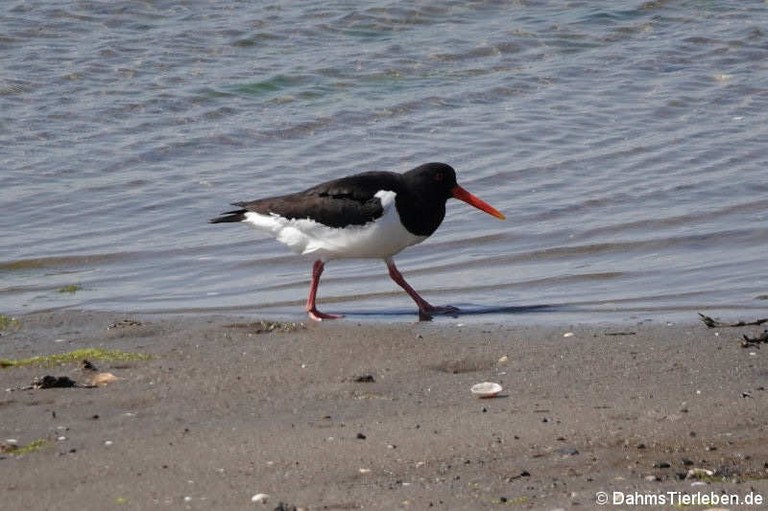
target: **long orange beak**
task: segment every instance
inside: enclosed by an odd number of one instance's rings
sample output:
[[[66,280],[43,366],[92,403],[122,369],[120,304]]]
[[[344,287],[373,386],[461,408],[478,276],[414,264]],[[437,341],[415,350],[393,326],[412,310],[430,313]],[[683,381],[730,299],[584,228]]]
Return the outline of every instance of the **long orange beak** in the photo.
[[[505,220],[505,215],[500,212],[490,205],[464,189],[457,184],[451,191],[452,196],[473,206],[493,216],[502,220]]]

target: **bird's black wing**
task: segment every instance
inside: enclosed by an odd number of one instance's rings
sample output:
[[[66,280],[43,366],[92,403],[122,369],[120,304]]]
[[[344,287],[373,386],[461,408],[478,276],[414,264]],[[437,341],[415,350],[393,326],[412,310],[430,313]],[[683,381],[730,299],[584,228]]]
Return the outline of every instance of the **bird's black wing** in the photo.
[[[326,182],[298,193],[246,202],[234,203],[242,209],[229,212],[210,221],[214,223],[243,221],[246,212],[251,211],[266,214],[276,214],[289,219],[310,219],[330,227],[341,228],[351,225],[363,225],[380,217],[383,213],[381,202],[375,195],[380,190],[389,190],[397,192],[401,190],[401,174],[386,172],[368,172]]]

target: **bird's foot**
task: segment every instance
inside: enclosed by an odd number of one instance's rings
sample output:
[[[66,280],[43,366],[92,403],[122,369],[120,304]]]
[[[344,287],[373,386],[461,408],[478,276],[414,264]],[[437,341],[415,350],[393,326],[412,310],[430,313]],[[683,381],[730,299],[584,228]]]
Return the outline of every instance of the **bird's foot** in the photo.
[[[436,306],[428,305],[430,306],[419,308],[419,321],[430,321],[434,315],[444,315],[456,317],[460,311],[460,309],[456,307],[448,305],[449,306]]]
[[[316,309],[312,309],[307,311],[309,316],[312,320],[319,321],[337,319],[343,318],[345,316],[338,314],[330,314],[321,312]]]

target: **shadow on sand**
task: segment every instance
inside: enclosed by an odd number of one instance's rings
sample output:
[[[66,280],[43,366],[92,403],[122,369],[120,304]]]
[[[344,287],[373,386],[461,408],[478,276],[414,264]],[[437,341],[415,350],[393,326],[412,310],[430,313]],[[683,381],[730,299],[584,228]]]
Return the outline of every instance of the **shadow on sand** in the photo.
[[[552,313],[575,312],[574,307],[561,304],[522,305],[514,306],[486,306],[474,304],[457,304],[459,310],[443,314],[435,314],[433,318],[458,318],[471,316],[492,315],[518,315],[540,313]],[[418,310],[414,307],[407,308],[343,311],[333,311],[343,314],[346,319],[352,319],[356,317],[386,317],[391,318],[404,316],[418,318]]]

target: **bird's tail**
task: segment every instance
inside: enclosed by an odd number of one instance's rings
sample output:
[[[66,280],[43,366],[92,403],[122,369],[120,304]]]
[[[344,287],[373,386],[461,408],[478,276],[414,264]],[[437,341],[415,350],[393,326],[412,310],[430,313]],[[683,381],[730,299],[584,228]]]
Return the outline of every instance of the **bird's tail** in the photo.
[[[246,209],[239,209],[223,213],[218,217],[209,220],[209,223],[219,223],[240,222],[245,220]]]

